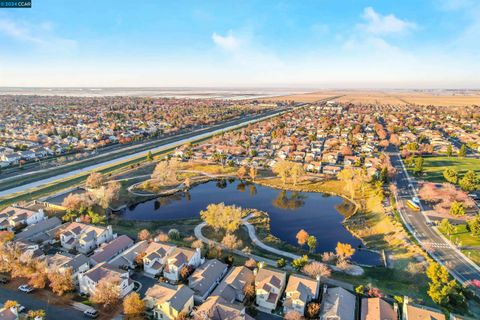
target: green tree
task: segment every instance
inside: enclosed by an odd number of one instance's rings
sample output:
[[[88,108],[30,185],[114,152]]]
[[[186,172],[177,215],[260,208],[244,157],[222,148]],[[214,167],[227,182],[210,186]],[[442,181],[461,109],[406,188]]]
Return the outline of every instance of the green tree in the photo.
[[[480,214],[477,214],[475,217],[467,221],[467,225],[469,230],[472,235],[476,236],[480,236]]]
[[[315,236],[311,235],[308,237],[307,244],[310,250],[310,252],[314,252],[316,248],[317,244],[317,240]]]
[[[149,161],[153,161],[153,156],[151,151],[148,151],[146,156],[146,160]]]
[[[424,161],[423,157],[418,157],[416,158],[415,159],[415,166],[413,170],[414,174],[418,175],[422,173],[423,171],[423,167]]]
[[[430,280],[428,293],[434,302],[443,306],[449,309],[460,306],[465,306],[466,302],[462,289],[455,280],[451,280],[448,272],[446,268],[435,262],[429,265],[426,272],[427,275]]]
[[[285,267],[286,264],[286,260],[283,258],[281,258],[276,261],[277,265],[278,268],[282,268]]]
[[[460,187],[465,191],[473,191],[478,189],[480,183],[479,181],[480,179],[478,178],[473,170],[469,170],[462,178],[459,182]]]
[[[446,153],[448,157],[451,157],[453,154],[453,150],[451,145],[448,145]]]
[[[458,156],[461,157],[465,157],[466,155],[466,148],[465,144],[462,144],[462,145],[459,151]]]
[[[453,201],[450,208],[450,214],[454,215],[455,216],[461,216],[465,215],[465,211],[464,204],[460,202],[456,201]]]
[[[305,255],[301,257],[293,260],[292,263],[292,267],[298,270],[302,269],[308,262],[308,257],[309,256]]]
[[[442,219],[441,223],[440,224],[440,229],[449,235],[450,235],[455,231],[455,227],[450,223],[448,219]]]
[[[446,181],[453,184],[457,184],[458,182],[458,174],[457,170],[450,168],[448,168],[444,170],[443,175]]]

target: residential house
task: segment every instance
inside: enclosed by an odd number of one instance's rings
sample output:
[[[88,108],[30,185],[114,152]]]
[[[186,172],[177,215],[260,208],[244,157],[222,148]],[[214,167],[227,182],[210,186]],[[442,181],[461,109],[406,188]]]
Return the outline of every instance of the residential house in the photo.
[[[144,300],[146,308],[152,311],[154,319],[166,319],[173,320],[177,319],[180,314],[188,315],[193,310],[194,304],[194,292],[188,287],[184,285],[175,286],[165,283],[159,283],[147,289]]]
[[[5,320],[18,320],[19,318],[17,307],[12,307],[10,308],[0,308],[0,319]]]
[[[379,319],[384,320],[397,320],[398,316],[397,311],[388,303],[384,299],[378,298],[363,298],[361,301],[361,316],[360,320],[375,320]]]
[[[422,320],[426,319],[431,320],[446,320],[445,315],[439,310],[423,306],[415,305],[411,304],[408,297],[405,297],[404,300],[402,316],[402,320]]]
[[[17,227],[24,225],[32,225],[41,221],[45,219],[44,211],[41,209],[37,210],[33,210],[16,206],[10,206],[0,211],[0,230],[4,230],[6,229],[11,230]]]
[[[269,269],[261,268],[257,272],[255,277],[256,299],[256,303],[259,309],[270,312],[276,309],[279,300],[285,287],[286,281],[286,273]]]
[[[157,275],[161,273],[166,263],[167,256],[171,254],[176,248],[175,246],[164,243],[158,242],[152,242],[145,248],[143,260],[144,270],[146,274],[153,276]]]
[[[94,293],[99,282],[105,279],[119,279],[120,294],[121,298],[125,296],[133,290],[134,285],[133,281],[129,277],[129,273],[114,266],[112,266],[107,263],[101,263],[86,272],[78,274],[79,280],[80,291],[82,294],[86,294],[90,295]]]
[[[318,299],[319,294],[320,282],[319,280],[315,280],[305,276],[297,275],[291,275],[288,280],[285,292],[286,297],[283,303],[284,307],[284,312],[293,311],[299,312],[300,314],[304,314],[306,306],[310,301]]]
[[[110,259],[109,264],[117,267],[123,269],[134,269],[136,265],[135,261],[137,257],[142,256],[149,244],[147,240],[143,240],[134,244],[134,245],[124,251],[111,260]]]
[[[216,259],[212,259],[207,261],[197,268],[188,279],[188,286],[193,290],[195,294],[194,298],[196,303],[204,302],[214,289],[220,282],[223,277],[226,273],[228,269],[228,264],[223,263]]]
[[[41,259],[45,257],[45,256],[44,252],[40,249],[39,245],[30,241],[20,240],[19,241],[15,241],[14,244],[16,247],[21,253],[21,254],[19,258],[20,261],[25,263],[30,261],[33,259]]]
[[[96,265],[103,262],[108,262],[115,257],[133,245],[134,241],[125,235],[122,235],[107,243],[102,244],[100,248],[96,250],[90,258],[92,265]]]
[[[243,305],[236,303],[230,303],[221,297],[219,296],[211,296],[202,304],[194,311],[194,319],[197,320],[252,320],[254,319],[245,313],[245,308]]]
[[[244,294],[245,287],[249,285],[253,285],[255,279],[253,271],[249,269],[244,266],[238,266],[231,269],[227,275],[216,288],[213,292],[212,295],[220,296],[232,304],[234,301],[243,302],[245,298],[245,292]]]
[[[78,285],[79,274],[86,272],[90,269],[90,261],[85,255],[81,254],[74,255],[67,253],[57,253],[54,255],[47,256],[46,260],[48,269],[56,269],[60,272],[64,272],[70,268],[72,272],[73,281]]]
[[[19,233],[15,235],[15,240],[28,240],[34,242],[50,242],[54,240],[54,233],[49,231],[55,230],[61,225],[61,221],[58,217],[53,217],[46,220],[43,220],[33,225],[28,226]]]
[[[61,230],[60,237],[61,244],[65,249],[70,250],[74,249],[82,253],[87,254],[103,243],[107,242],[113,239],[117,235],[114,235],[111,226],[103,227],[76,222],[71,223]]]
[[[333,287],[325,290],[322,299],[320,315],[320,320],[355,320],[356,299],[355,295],[344,289],[340,287]]]
[[[189,266],[195,268],[199,266],[203,262],[201,257],[201,253],[200,249],[176,248],[168,255],[163,274],[165,278],[172,282],[177,282],[179,279],[180,272],[183,267]]]

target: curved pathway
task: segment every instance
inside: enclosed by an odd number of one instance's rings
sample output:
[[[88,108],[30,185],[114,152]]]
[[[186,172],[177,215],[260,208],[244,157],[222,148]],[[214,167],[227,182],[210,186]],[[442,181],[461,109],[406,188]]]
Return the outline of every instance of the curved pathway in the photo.
[[[253,213],[242,219],[242,224],[246,226],[249,236],[254,244],[264,250],[289,259],[297,259],[301,257],[301,256],[269,246],[263,242],[257,237],[255,229],[253,225],[247,221],[253,216]],[[195,227],[194,232],[196,238],[207,244],[212,243],[219,245],[224,248],[226,248],[218,242],[207,238],[202,234],[202,229],[207,225],[205,221]],[[276,267],[277,265],[275,261],[251,254],[249,254],[239,250],[230,250],[233,252],[242,256],[248,257],[257,260],[263,261],[269,265]],[[361,275],[365,272],[363,270],[360,266],[354,265],[350,265],[350,268],[343,272],[353,275]],[[329,265],[332,270],[339,271],[343,271],[335,266]],[[309,261],[316,261],[313,259],[309,259]]]

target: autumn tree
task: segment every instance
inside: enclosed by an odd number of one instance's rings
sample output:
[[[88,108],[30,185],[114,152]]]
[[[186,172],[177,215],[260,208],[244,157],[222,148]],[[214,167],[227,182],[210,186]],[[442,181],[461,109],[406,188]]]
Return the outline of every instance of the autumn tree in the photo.
[[[314,262],[309,263],[302,268],[302,273],[303,273],[311,277],[316,279],[318,277],[330,277],[331,275],[331,269],[326,264],[316,261],[312,261]]]
[[[289,162],[284,160],[279,160],[281,161],[276,162],[272,169],[273,172],[280,177],[284,185],[286,184],[287,179],[289,175],[290,169],[290,164]]]
[[[243,166],[242,166],[238,169],[237,174],[237,176],[242,180],[244,179],[247,173],[247,169]]]
[[[3,305],[4,310],[5,309],[9,309],[13,307],[18,307],[19,305],[20,304],[16,301],[12,300],[6,300]]]
[[[166,160],[164,161],[160,161],[156,166],[151,176],[152,180],[153,180],[161,184],[173,184],[178,182],[176,173],[178,169],[178,164],[176,160]]]
[[[138,241],[150,240],[151,239],[151,235],[149,231],[147,229],[143,229],[138,232],[137,237]]]
[[[317,244],[317,240],[315,236],[311,235],[308,237],[307,244],[310,250],[310,252],[314,252],[316,248]]]
[[[306,244],[309,238],[309,234],[303,229],[302,229],[297,233],[296,237],[297,241],[300,246],[302,246]]]
[[[124,298],[123,303],[123,308],[125,315],[130,316],[134,315],[133,316],[142,314],[144,312],[145,308],[145,304],[143,300],[141,299],[139,294],[135,292],[132,292]]]
[[[478,214],[473,218],[468,220],[467,223],[468,228],[471,234],[475,236],[480,236],[480,214]]]
[[[90,197],[89,195],[74,194],[72,193],[65,197],[62,203],[63,207],[70,211],[77,211],[81,209],[82,207],[87,208],[93,206],[94,202]]]
[[[463,203],[457,201],[453,201],[451,204],[450,209],[450,214],[456,216],[461,216],[465,215],[465,209]]]
[[[255,167],[251,166],[249,169],[249,175],[253,182],[254,180],[255,182],[255,180],[257,176],[257,169]]]
[[[95,189],[100,187],[106,182],[106,178],[105,177],[102,173],[98,172],[93,172],[88,176],[86,181],[85,184],[87,188],[90,188]]]
[[[339,259],[347,260],[355,253],[355,249],[349,244],[348,243],[344,243],[338,242],[336,248],[336,254]]]
[[[46,317],[46,313],[44,310],[40,309],[38,310],[29,310],[27,314],[28,319],[34,320],[39,319],[43,319]]]
[[[203,242],[201,240],[197,239],[198,240],[193,241],[191,245],[192,248],[195,249],[203,249]]]
[[[304,169],[302,164],[298,163],[292,163],[290,167],[289,173],[292,178],[294,186],[296,186],[297,183],[299,178],[301,178],[305,173]]]
[[[64,294],[75,290],[75,286],[73,280],[73,273],[72,268],[67,268],[66,270],[62,271],[55,269],[48,272],[48,278],[50,282],[50,287],[52,290],[52,292],[60,296]]]
[[[98,203],[102,208],[107,209],[114,201],[119,199],[121,187],[121,185],[118,181],[114,181],[109,183],[105,186],[103,186],[95,191],[95,195],[98,199]]]
[[[223,246],[225,246],[227,249],[232,250],[240,248],[242,245],[242,241],[237,239],[237,238],[234,234],[228,233],[224,236],[224,237],[221,242]]]
[[[94,292],[90,297],[91,302],[102,305],[106,307],[112,306],[118,302],[120,298],[120,278],[117,276],[108,276],[108,277],[101,279],[98,283]]]
[[[212,204],[208,205],[206,210],[202,210],[200,214],[202,218],[208,225],[212,227],[216,230],[222,229],[228,232],[232,233],[236,231],[241,224],[242,214],[242,208],[233,205],[227,206],[223,203],[219,204]]]
[[[460,179],[459,184],[462,189],[462,190],[470,192],[470,191],[474,191],[480,188],[480,177],[477,176],[473,170],[470,170]]]
[[[309,302],[306,308],[305,314],[307,319],[318,319],[318,318],[320,311],[320,303],[316,302]]]
[[[249,283],[244,286],[243,291],[245,297],[245,301],[247,305],[250,305],[254,303],[255,299],[256,292],[255,287],[253,283]]]

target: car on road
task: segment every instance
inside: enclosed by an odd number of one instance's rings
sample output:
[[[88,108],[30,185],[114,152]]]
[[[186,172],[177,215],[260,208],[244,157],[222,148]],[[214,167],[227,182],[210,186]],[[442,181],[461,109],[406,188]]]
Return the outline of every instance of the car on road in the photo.
[[[25,306],[21,305],[17,306],[17,311],[18,313],[22,313],[22,312],[26,311],[26,310]]]
[[[26,284],[20,286],[17,288],[21,291],[25,293],[29,293],[33,291],[34,289],[34,288]]]
[[[97,318],[99,315],[98,311],[92,308],[90,309],[88,309],[83,312],[86,317],[93,319]]]

